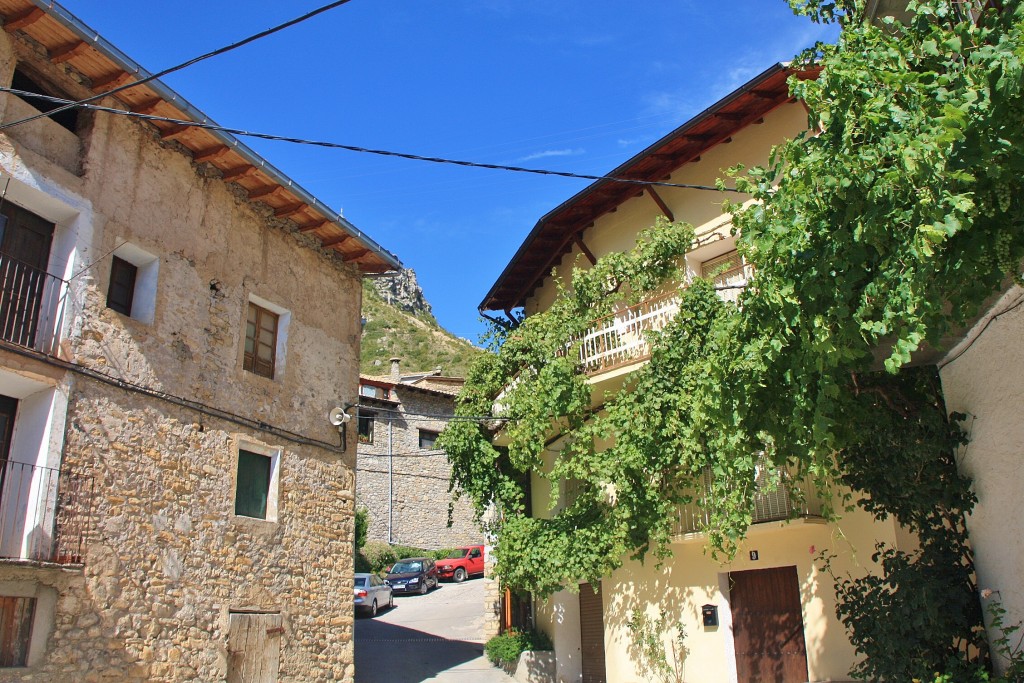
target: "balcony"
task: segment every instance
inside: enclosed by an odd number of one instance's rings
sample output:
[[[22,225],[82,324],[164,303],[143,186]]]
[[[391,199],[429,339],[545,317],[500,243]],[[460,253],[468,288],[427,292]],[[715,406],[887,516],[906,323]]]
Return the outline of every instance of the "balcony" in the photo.
[[[65,311],[67,283],[59,278],[4,254],[0,253],[0,339],[15,345],[49,354],[56,354],[59,331]]]
[[[653,298],[596,320],[590,329],[571,341],[580,343],[579,357],[581,366],[589,376],[648,359],[651,351],[645,333],[664,329],[679,311],[679,297],[674,293]],[[711,276],[722,300],[736,303],[752,272],[750,264],[743,264]]]
[[[762,464],[757,467],[757,490],[754,496],[754,509],[752,524],[757,524],[803,518],[822,519],[822,503],[812,482],[805,478],[796,480],[784,469],[771,468]],[[679,507],[672,534],[676,537],[704,533],[709,523],[705,493],[690,503]],[[705,490],[710,490],[709,484]]]
[[[82,563],[85,539],[91,525],[93,485],[93,477],[64,470],[4,460],[0,460],[0,559],[71,564]]]

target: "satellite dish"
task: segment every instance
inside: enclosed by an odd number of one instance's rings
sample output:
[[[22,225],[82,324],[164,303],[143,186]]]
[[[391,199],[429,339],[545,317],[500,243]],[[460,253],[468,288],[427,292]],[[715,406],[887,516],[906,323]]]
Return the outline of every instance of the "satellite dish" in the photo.
[[[340,426],[350,421],[352,416],[346,412],[342,407],[334,407],[329,414],[329,420],[332,425],[336,426]]]

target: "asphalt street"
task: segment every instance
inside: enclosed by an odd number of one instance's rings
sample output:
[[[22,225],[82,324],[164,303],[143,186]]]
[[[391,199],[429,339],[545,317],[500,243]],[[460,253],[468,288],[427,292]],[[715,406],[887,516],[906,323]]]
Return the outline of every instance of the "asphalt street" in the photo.
[[[501,670],[492,666],[482,654],[483,592],[484,580],[473,579],[460,584],[444,583],[427,595],[395,595],[395,609],[381,611],[376,618],[357,618],[355,624],[355,683],[417,683],[425,681],[441,683],[507,683],[513,680]]]

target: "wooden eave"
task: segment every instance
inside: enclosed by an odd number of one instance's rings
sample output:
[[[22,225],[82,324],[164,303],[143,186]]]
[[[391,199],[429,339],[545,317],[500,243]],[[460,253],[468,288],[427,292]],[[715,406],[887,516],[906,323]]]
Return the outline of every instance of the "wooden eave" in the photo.
[[[293,222],[299,230],[317,238],[326,250],[338,253],[345,261],[355,263],[363,273],[380,273],[394,270],[402,266],[397,258],[385,250],[312,197],[232,136],[196,127],[183,127],[165,122],[151,121],[146,124],[155,128],[163,139],[179,143],[190,151],[198,163],[207,163],[220,170],[227,182],[235,182],[251,195],[274,186],[278,189],[250,201],[267,206],[276,217]],[[96,93],[146,77],[143,70],[101,38],[62,7],[45,0],[0,0],[0,13],[6,31],[23,34],[45,49],[51,61],[77,72]],[[157,116],[200,123],[212,123],[189,103],[159,82],[151,82],[122,91],[107,98],[105,105]]]
[[[731,141],[732,136],[748,126],[758,122],[769,112],[791,100],[787,81],[792,74],[800,78],[815,78],[819,70],[799,71],[778,63],[606,175],[612,177],[659,182],[663,181],[684,165],[697,160],[712,147]],[[644,187],[608,180],[598,180],[541,218],[506,267],[479,306],[480,311],[507,311],[522,306],[550,273],[551,268],[572,250],[577,236],[603,215],[613,212],[624,202],[643,193]]]

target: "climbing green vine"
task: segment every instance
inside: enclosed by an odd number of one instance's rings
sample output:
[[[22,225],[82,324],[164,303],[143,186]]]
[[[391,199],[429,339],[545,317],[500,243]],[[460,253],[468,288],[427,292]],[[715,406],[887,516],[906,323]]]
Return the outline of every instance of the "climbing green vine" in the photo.
[[[822,71],[817,79],[791,81],[792,93],[808,104],[811,132],[776,148],[765,168],[732,169],[733,182],[758,202],[730,207],[741,253],[758,268],[738,307],[720,300],[711,283],[699,279],[678,291],[680,313],[663,331],[651,334],[652,357],[614,396],[592,396],[572,340],[613,308],[676,289],[684,279],[679,264],[695,238],[689,226],[662,222],[643,234],[633,252],[604,256],[593,268],[577,267],[548,310],[492,332],[492,351],[471,370],[457,411],[502,418],[501,449],[491,439],[498,424],[453,423],[440,438],[453,463],[453,485],[470,497],[480,515],[494,505],[498,572],[507,583],[543,595],[606,575],[628,557],[667,557],[675,510],[707,488],[705,530],[711,552],[732,554],[752,520],[755,471],[760,458],[813,481],[823,493],[842,481],[869,495],[832,504],[860,504],[875,515],[893,515],[923,536],[922,552],[914,557],[879,548],[884,569],[920,595],[943,585],[959,597],[956,622],[921,629],[940,645],[918,649],[919,660],[940,666],[944,657],[984,659],[977,628],[980,619],[961,519],[973,502],[950,457],[960,437],[909,363],[927,363],[946,335],[968,321],[1011,277],[1020,280],[1024,243],[1024,68],[1024,13],[1019,2],[1005,2],[973,21],[962,3],[945,0],[910,1],[908,22],[865,23],[863,3],[790,0],[795,10],[817,21],[840,21],[844,28],[839,44],[819,46],[801,59]],[[879,658],[862,615],[885,603],[884,587],[836,576],[843,618],[859,650]],[[523,476],[532,470],[553,492],[550,520],[529,516]],[[907,457],[868,458],[867,454],[897,452]],[[937,465],[921,468],[923,452]],[[942,565],[938,580],[926,568]]]

